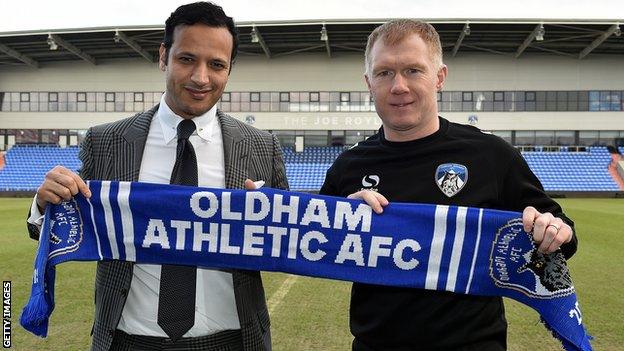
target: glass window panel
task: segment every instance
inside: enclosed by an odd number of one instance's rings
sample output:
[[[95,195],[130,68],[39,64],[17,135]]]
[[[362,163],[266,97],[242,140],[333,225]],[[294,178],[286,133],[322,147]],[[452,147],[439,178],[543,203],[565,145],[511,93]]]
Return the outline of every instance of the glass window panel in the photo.
[[[554,131],[536,131],[535,134],[535,144],[538,145],[554,145]]]
[[[115,93],[111,92],[106,92],[105,95],[105,102],[109,103],[110,102],[115,102]]]
[[[250,100],[250,93],[248,92],[240,92],[240,101],[243,102],[249,102]]]
[[[134,92],[134,97],[133,95],[134,102],[144,102],[144,96],[143,92]]]
[[[473,101],[473,93],[471,92],[462,92],[462,100],[465,102]]]
[[[340,92],[340,101],[343,102],[349,102],[350,100],[350,93],[348,92]]]
[[[535,132],[533,131],[516,131],[515,134],[515,141],[516,145],[534,145],[535,143]]]
[[[77,102],[86,102],[86,92],[79,92],[75,94]],[[73,95],[75,95],[74,94],[70,94]]]
[[[28,92],[21,92],[20,95],[20,102],[30,102],[30,93]]]
[[[222,94],[221,101],[224,102],[230,102],[231,97],[230,92],[225,92]]]
[[[600,111],[600,92],[598,91],[590,91],[589,94],[589,110],[592,111]]]
[[[304,131],[304,146],[328,146],[328,131],[320,130],[322,131]]]
[[[493,134],[501,138],[511,144],[512,142],[512,132],[510,131],[492,131],[492,135]]]
[[[319,102],[320,95],[319,97],[319,92],[310,92],[309,94],[309,98],[310,102]]]
[[[105,95],[103,92],[99,92],[97,93],[96,94],[96,111],[101,112],[105,111]]]
[[[494,101],[503,101],[504,99],[504,93],[500,91],[496,91],[498,92],[494,92]]]
[[[67,111],[68,107],[68,93],[64,92],[62,93],[58,93],[58,111]]]
[[[599,141],[599,132],[597,131],[580,131],[579,134],[579,144],[585,146],[598,145]]]
[[[525,94],[525,100],[528,101],[535,101],[536,99],[536,93],[533,91],[527,91]]]
[[[620,111],[621,109],[621,99],[620,92],[618,91],[612,91],[611,94],[610,99],[611,103],[610,110],[613,111]]]
[[[87,104],[86,102],[88,112],[95,112],[96,108],[96,93],[94,92],[90,92],[88,93],[87,94]]]
[[[231,92],[231,102],[239,103],[241,100],[241,96],[240,92]]]
[[[600,131],[600,144],[603,145],[614,145],[615,143],[615,139],[619,137],[619,132],[617,131]]]
[[[555,131],[555,139],[556,145],[566,146],[573,145],[574,145],[575,141],[575,132],[573,131]]]
[[[289,102],[290,100],[290,93],[286,92],[280,92],[280,102]]]

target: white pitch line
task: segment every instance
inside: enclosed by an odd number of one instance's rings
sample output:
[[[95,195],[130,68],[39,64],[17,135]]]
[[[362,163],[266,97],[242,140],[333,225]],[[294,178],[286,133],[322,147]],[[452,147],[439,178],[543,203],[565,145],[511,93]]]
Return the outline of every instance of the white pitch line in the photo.
[[[275,308],[282,302],[284,298],[288,293],[292,286],[299,277],[295,275],[288,275],[288,276],[281,285],[278,289],[271,297],[268,302],[268,308],[269,314],[272,314]]]

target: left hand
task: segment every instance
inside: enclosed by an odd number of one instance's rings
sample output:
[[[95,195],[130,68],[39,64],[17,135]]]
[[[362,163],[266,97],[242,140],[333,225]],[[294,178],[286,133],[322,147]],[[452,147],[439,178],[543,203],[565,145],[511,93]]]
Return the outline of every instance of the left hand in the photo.
[[[245,180],[244,185],[245,190],[256,190],[260,188],[264,185],[264,181],[259,181],[255,182],[248,178],[248,179]]]
[[[543,253],[554,253],[561,245],[571,241],[573,234],[572,228],[560,218],[553,216],[550,212],[541,213],[533,207],[529,206],[523,210],[523,225],[526,232],[533,232],[533,240],[539,245],[538,252]]]

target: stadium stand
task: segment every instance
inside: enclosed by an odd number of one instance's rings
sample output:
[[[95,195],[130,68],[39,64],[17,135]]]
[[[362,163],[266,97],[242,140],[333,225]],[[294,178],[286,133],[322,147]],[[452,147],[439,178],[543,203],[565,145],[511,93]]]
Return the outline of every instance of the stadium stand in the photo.
[[[565,151],[555,152],[523,152],[522,154],[532,170],[540,180],[545,189],[551,191],[619,191],[620,187],[613,179],[608,171],[608,167],[612,160],[611,156],[605,147],[589,147],[587,152],[569,152]]]
[[[605,147],[590,147],[584,152],[560,151],[553,152],[545,151],[522,152],[523,156],[546,190],[552,191],[596,192],[607,191],[620,191],[621,187],[612,177],[608,170],[612,157]],[[78,158],[79,147],[68,147],[25,145],[15,145],[5,155],[6,166],[0,172],[0,191],[35,191],[42,181],[47,171],[58,164],[76,171],[80,166]],[[295,152],[290,146],[283,149],[287,175],[292,191],[318,191],[322,184],[327,170],[336,158],[345,149],[341,147],[307,147],[304,152]]]
[[[68,147],[62,148],[57,146],[21,145],[14,145],[5,155],[5,166],[0,172],[0,191],[35,191],[42,182],[47,171],[57,165],[61,165],[66,167],[75,171],[80,167],[80,162],[78,158],[79,147]]]
[[[343,147],[307,147],[304,152],[298,153],[293,150],[293,148],[285,147],[283,150],[287,176],[291,190],[298,191],[318,191],[322,185],[327,170],[338,156],[344,149]]]

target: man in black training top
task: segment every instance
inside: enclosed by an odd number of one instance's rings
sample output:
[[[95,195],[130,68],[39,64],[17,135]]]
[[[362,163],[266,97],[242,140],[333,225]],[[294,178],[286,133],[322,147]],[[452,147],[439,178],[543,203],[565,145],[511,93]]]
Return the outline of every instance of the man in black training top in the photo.
[[[546,195],[540,183],[517,150],[498,137],[482,133],[478,128],[452,123],[438,115],[437,92],[442,89],[448,71],[443,61],[439,35],[431,25],[411,20],[393,20],[375,29],[368,39],[365,57],[366,67],[365,80],[375,101],[376,110],[383,123],[380,132],[340,155],[327,173],[321,194],[364,199],[378,214],[389,201],[468,206],[505,210],[522,211],[525,230],[532,231],[540,252],[551,253],[560,248],[567,259],[576,252],[577,240],[572,227],[574,223],[564,215],[560,206]],[[353,283],[350,312],[350,327],[354,338],[352,350],[506,350],[506,323],[502,298],[464,295],[441,291],[389,287]]]

